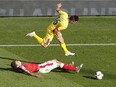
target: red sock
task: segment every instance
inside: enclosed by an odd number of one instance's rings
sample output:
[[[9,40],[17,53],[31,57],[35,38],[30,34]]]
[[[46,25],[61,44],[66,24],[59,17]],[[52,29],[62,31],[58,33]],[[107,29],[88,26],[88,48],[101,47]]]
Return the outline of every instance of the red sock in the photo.
[[[76,71],[77,71],[77,68],[73,66],[68,64],[64,64],[63,69],[67,70]]]

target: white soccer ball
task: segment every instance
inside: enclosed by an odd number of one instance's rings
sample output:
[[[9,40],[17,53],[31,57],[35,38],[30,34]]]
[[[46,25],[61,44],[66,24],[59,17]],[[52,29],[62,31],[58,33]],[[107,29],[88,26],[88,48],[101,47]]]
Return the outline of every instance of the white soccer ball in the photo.
[[[102,72],[101,71],[97,71],[95,76],[97,76],[95,77],[99,80],[103,79],[103,75],[104,76]]]

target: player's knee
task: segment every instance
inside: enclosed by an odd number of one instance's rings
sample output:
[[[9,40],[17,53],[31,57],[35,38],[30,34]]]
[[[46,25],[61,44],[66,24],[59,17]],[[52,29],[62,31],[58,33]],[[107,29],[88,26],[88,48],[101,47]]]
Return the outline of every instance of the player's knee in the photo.
[[[60,43],[64,43],[64,39],[62,38],[60,39],[59,40]]]
[[[56,59],[51,60],[55,62],[59,65],[61,62]]]
[[[56,59],[56,61],[55,59],[56,63],[61,64],[63,62],[61,62]]]
[[[50,45],[49,44],[45,44],[43,41],[41,44],[42,47],[46,48]]]
[[[61,67],[59,66],[63,63],[59,61],[57,62],[56,62],[58,67]]]
[[[44,48],[47,48],[49,46],[43,45]]]
[[[46,48],[50,45],[42,44],[43,47]]]
[[[57,62],[59,60],[56,59],[51,60]]]

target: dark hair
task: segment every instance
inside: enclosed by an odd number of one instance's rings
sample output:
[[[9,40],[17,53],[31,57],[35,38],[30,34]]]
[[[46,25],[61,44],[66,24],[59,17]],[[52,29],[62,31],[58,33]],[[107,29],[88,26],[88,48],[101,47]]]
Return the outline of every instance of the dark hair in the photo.
[[[74,16],[70,16],[69,20],[71,20],[78,21],[79,19],[80,18],[76,15],[72,15]]]
[[[13,60],[11,63],[11,68],[12,66],[13,70],[16,70],[17,69],[15,61],[17,60]]]
[[[24,71],[22,70],[17,68],[16,61],[19,61],[17,60],[13,60],[11,63],[12,70],[17,72],[22,73]]]

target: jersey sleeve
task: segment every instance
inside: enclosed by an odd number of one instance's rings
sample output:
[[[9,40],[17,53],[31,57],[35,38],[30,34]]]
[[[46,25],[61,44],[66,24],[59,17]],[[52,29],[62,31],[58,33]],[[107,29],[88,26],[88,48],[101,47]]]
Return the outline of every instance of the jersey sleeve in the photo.
[[[67,13],[63,11],[59,11],[59,17],[54,20],[53,22],[53,26],[59,30],[65,30],[67,28],[68,24],[68,14]]]
[[[20,68],[20,69],[25,72],[26,71],[30,72],[26,69],[23,65],[18,67]]]
[[[69,15],[67,13],[63,11],[59,11],[59,15]]]

